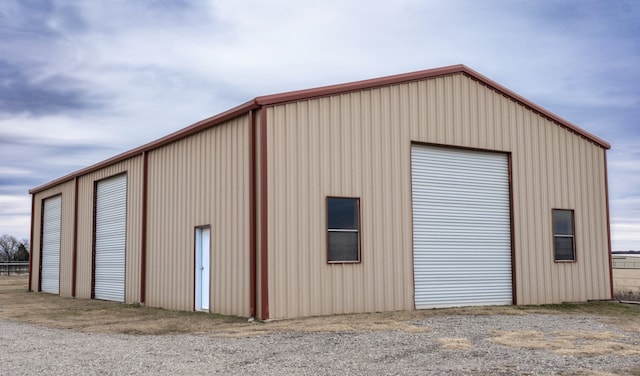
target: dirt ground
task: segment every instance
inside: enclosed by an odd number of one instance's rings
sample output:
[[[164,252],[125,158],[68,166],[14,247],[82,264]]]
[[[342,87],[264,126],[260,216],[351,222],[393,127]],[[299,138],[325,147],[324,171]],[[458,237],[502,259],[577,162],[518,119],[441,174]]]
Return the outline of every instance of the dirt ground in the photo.
[[[0,349],[3,366],[1,373],[38,375],[133,374],[244,374],[284,375],[314,373],[332,375],[350,374],[359,375],[375,374],[524,375],[552,374],[570,376],[640,375],[640,305],[605,302],[535,306],[480,307],[343,315],[263,322],[205,313],[176,311],[102,301],[65,298],[51,294],[27,292],[27,276],[0,276]]]
[[[104,301],[66,298],[51,294],[27,292],[28,281],[26,276],[0,276],[0,318],[54,328],[74,330],[89,333],[120,333],[150,335],[190,333],[198,334],[203,333],[228,337],[257,335],[284,331],[293,332],[337,332],[397,330],[407,332],[422,332],[428,328],[412,325],[412,321],[449,315],[524,315],[528,313],[559,314],[591,314],[604,316],[609,323],[640,333],[640,306],[603,302],[539,306],[510,306],[476,307],[327,316],[275,321],[264,323],[257,321],[251,322],[244,318],[196,312],[184,312]],[[464,340],[443,338],[441,342],[445,346],[466,347]],[[496,337],[498,341],[513,342],[515,336],[502,333]]]

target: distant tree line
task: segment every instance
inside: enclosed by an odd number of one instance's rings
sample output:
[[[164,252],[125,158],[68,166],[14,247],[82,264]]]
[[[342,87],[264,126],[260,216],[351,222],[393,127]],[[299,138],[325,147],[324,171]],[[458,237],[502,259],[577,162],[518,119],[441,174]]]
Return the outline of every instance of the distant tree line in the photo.
[[[11,235],[5,234],[0,237],[0,262],[20,262],[29,261],[29,257],[30,247],[28,239],[19,240],[15,237]]]
[[[640,251],[630,250],[628,251],[612,251],[612,254],[640,254]]]

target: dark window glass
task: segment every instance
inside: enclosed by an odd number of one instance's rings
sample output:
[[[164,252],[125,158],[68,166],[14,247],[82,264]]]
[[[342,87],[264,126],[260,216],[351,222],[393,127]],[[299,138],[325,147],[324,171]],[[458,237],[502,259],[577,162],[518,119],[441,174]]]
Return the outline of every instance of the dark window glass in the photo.
[[[574,242],[572,237],[555,237],[554,241],[555,251],[555,261],[574,261]]]
[[[552,212],[552,216],[554,236],[554,253],[555,261],[575,261],[575,257],[574,214],[573,210],[564,210],[554,209]]]
[[[353,229],[357,230],[359,226],[358,221],[358,200],[351,198],[328,198],[328,229]]]
[[[554,235],[573,235],[573,212],[569,210],[554,210],[553,221],[554,231]]]
[[[355,198],[349,198],[327,197],[327,224],[328,228],[327,243],[327,252],[328,262],[360,262],[359,205],[359,199]]]
[[[337,262],[350,261],[358,261],[358,250],[359,236],[357,232],[332,232],[330,231],[328,235],[329,251],[329,261]]]

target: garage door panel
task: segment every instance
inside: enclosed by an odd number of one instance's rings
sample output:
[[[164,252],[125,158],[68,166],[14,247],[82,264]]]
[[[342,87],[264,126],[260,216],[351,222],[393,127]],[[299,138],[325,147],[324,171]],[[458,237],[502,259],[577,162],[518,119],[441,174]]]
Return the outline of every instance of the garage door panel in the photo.
[[[44,200],[43,209],[42,234],[42,259],[41,282],[41,291],[49,293],[59,294],[60,253],[61,245],[61,221],[62,197],[59,195]]]
[[[412,149],[412,194],[413,212],[415,308],[502,304],[512,304],[510,211],[507,154],[483,152],[428,146],[414,145]]]
[[[97,183],[96,196],[95,250],[94,295],[96,299],[124,302],[126,230],[126,194],[127,180],[125,174],[103,180]]]

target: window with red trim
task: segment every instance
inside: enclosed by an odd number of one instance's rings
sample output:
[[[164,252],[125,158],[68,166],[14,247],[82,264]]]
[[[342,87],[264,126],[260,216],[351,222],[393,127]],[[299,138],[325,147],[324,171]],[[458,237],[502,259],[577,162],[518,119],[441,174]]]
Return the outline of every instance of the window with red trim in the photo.
[[[360,262],[360,241],[359,198],[333,197],[327,197],[327,255],[329,263],[335,263]]]

